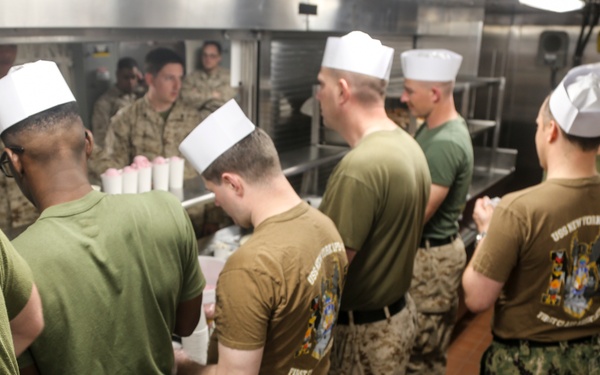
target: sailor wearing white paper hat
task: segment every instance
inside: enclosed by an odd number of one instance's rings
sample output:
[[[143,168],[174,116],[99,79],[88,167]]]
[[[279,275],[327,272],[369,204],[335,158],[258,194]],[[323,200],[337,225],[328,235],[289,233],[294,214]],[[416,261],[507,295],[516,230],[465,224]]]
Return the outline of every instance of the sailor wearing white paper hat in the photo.
[[[229,257],[217,283],[216,330],[209,348],[208,365],[217,367],[217,372],[236,372],[268,374],[285,374],[300,373],[327,374],[331,351],[332,331],[338,310],[347,267],[347,260],[341,238],[334,225],[327,217],[301,200],[283,174],[274,144],[266,133],[252,124],[234,100],[230,100],[196,127],[180,145],[180,151],[201,175],[207,188],[214,193],[216,202],[242,227],[254,227],[253,236]],[[178,372],[198,375],[205,367],[191,361],[183,352],[177,352]]]
[[[415,301],[419,315],[418,335],[408,368],[408,373],[446,374],[446,354],[457,313],[459,281],[466,263],[466,255],[464,243],[458,234],[458,220],[464,208],[472,178],[474,158],[471,140],[465,120],[456,111],[453,96],[454,83],[462,61],[462,56],[451,51],[442,49],[416,49],[403,52],[400,56],[405,80],[401,101],[407,104],[412,115],[423,118],[426,122],[418,129],[415,138],[425,153],[431,174],[432,184],[424,221],[425,225],[415,260],[410,292]]]
[[[540,164],[547,172],[547,180],[538,185],[504,196],[496,208],[490,205],[487,197],[476,202],[474,218],[480,231],[487,234],[480,243],[463,276],[463,285],[467,307],[475,312],[484,311],[493,306],[501,293],[504,297],[496,304],[492,330],[495,338],[482,359],[482,373],[564,373],[583,374],[592,373],[598,369],[597,358],[600,347],[600,306],[597,265],[600,261],[600,194],[600,176],[596,173],[595,158],[600,141],[600,64],[589,64],[572,69],[555,90],[543,103],[538,113],[535,141]],[[505,358],[518,358],[518,361],[506,361]],[[529,352],[521,356],[525,347]]]
[[[419,242],[430,183],[429,173],[423,153],[415,141],[387,117],[384,106],[385,93],[393,59],[393,50],[363,32],[355,31],[344,36],[328,38],[318,79],[320,87],[317,97],[320,103],[325,125],[335,130],[348,142],[352,149],[342,160],[330,176],[320,209],[333,220],[341,234],[351,263],[335,335],[331,373],[353,373],[361,370],[366,373],[402,373],[406,366],[415,336],[415,306],[407,291],[409,287],[414,255]]]
[[[197,261],[197,242],[187,214],[179,201],[170,193],[157,191],[136,195],[109,195],[94,191],[87,178],[87,161],[93,149],[93,137],[80,118],[75,99],[54,62],[38,61],[13,68],[0,82],[0,133],[5,146],[1,166],[4,173],[15,178],[24,195],[33,202],[43,216],[13,241],[14,246],[31,267],[42,298],[44,319],[47,327],[18,361],[24,374],[36,366],[40,374],[118,373],[126,368],[135,373],[170,373],[174,364],[171,340],[172,333],[185,336],[192,334],[199,320],[204,280]]]
[[[22,231],[28,225],[32,223],[38,218],[39,214],[35,208],[21,192],[14,179],[8,178],[0,173],[0,196],[2,201],[0,205],[0,228],[10,233],[15,230],[18,232]],[[13,65],[17,52],[17,45],[0,45],[0,78],[4,77]],[[4,145],[0,143],[0,147],[4,150]]]

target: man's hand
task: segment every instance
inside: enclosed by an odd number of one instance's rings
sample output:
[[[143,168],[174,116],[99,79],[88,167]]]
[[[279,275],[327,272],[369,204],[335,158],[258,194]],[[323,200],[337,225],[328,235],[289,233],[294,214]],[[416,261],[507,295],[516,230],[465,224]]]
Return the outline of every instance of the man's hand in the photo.
[[[495,208],[497,201],[492,201],[487,195],[485,197],[478,199],[475,204],[473,214],[473,218],[477,226],[479,232],[487,232],[491,218]]]

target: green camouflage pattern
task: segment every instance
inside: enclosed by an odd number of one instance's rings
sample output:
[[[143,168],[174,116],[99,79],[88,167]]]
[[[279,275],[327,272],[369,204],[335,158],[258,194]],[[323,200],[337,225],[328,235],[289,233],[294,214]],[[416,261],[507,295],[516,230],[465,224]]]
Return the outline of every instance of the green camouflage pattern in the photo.
[[[407,373],[414,374],[445,374],[447,352],[458,309],[458,290],[466,262],[466,253],[463,241],[459,237],[453,243],[439,247],[419,248],[415,257],[412,282],[409,291],[415,302],[418,313],[417,337],[413,348]]]
[[[134,103],[137,97],[134,93],[129,94],[121,92],[117,87],[113,85],[95,101],[93,110],[91,124],[95,143],[100,146],[103,147],[110,121],[113,116],[121,109]]]
[[[600,375],[600,337],[596,336],[590,343],[581,343],[571,344],[563,342],[556,346],[540,347],[531,347],[524,341],[519,345],[506,345],[493,341],[482,357],[480,374],[492,375],[494,374],[505,375]]]
[[[238,91],[230,86],[230,75],[228,70],[218,67],[215,72],[209,74],[203,70],[197,70],[187,75],[182,82],[181,94],[181,100],[188,105],[200,110],[205,109],[211,112],[217,109],[231,99],[236,97]]]
[[[336,324],[334,331],[334,342],[331,357],[330,375],[398,375],[405,374],[411,351],[416,335],[416,307],[410,295],[406,294],[406,305],[404,309],[388,319],[373,323],[357,325],[344,325]]]

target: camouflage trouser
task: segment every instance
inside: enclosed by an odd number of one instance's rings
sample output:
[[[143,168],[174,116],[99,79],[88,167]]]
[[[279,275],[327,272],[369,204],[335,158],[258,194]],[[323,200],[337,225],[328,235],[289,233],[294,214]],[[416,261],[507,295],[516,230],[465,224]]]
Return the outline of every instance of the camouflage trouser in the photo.
[[[458,238],[450,244],[438,247],[419,248],[415,257],[412,282],[409,292],[415,301],[418,313],[417,337],[411,355],[407,370],[408,374],[445,374],[446,362],[446,354],[455,322],[458,305],[458,289],[466,261],[466,254],[463,241]]]
[[[331,357],[330,375],[389,375],[404,374],[416,333],[416,311],[414,302],[407,292],[406,297],[406,307],[388,319],[373,323],[356,325],[352,324],[346,325],[336,325],[334,332],[334,342]]]
[[[596,338],[588,343],[571,344],[563,342],[555,346],[537,347],[532,347],[524,341],[519,345],[507,345],[494,341],[482,356],[480,374],[519,375],[523,374],[532,375],[544,375],[548,374],[557,375],[600,375],[600,337],[596,336]]]

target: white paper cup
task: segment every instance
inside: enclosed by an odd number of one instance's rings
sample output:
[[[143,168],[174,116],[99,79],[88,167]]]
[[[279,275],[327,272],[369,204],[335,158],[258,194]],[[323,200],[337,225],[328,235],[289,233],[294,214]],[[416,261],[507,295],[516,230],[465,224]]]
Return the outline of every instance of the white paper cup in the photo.
[[[131,171],[122,173],[123,183],[123,193],[126,194],[134,194],[138,192],[138,172],[137,170],[133,170]]]
[[[233,252],[232,251],[230,247],[216,247],[214,250],[214,257],[218,259],[221,259],[226,261]]]
[[[169,190],[172,194],[176,196],[179,201],[183,201],[184,199],[184,193],[183,188],[170,188]]]
[[[147,192],[151,190],[152,182],[152,166],[148,166],[150,167],[138,168],[138,192],[141,193]]]
[[[115,176],[108,176],[102,173],[101,177],[102,181],[102,190],[108,194],[122,194],[122,177],[120,174]]]
[[[202,329],[194,332],[188,337],[182,337],[182,343],[183,349],[188,356],[193,360],[203,365],[205,365],[207,361],[208,348],[209,340],[209,335],[207,327],[205,327]]]
[[[173,157],[169,159],[169,188],[173,189],[182,188],[184,179],[184,166],[185,160],[182,158],[173,158]]]
[[[152,169],[152,174],[153,190],[159,190],[168,191],[169,187],[169,163],[163,164],[153,164]]]

